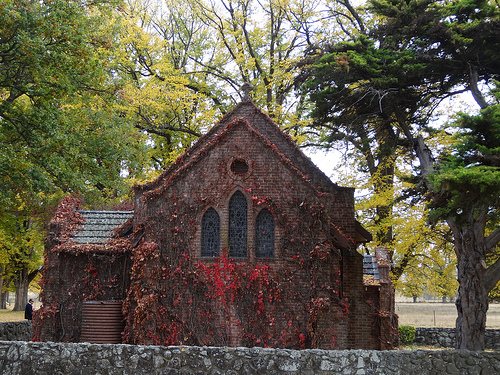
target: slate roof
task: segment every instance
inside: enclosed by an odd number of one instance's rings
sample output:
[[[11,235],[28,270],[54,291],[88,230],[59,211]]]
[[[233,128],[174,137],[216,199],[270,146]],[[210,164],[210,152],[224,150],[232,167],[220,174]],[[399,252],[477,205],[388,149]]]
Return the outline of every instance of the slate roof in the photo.
[[[78,244],[96,244],[105,243],[108,239],[112,238],[112,234],[114,229],[120,226],[133,216],[134,211],[91,211],[77,210],[82,215],[84,219],[81,230],[77,232],[72,236]]]
[[[374,276],[375,280],[380,280],[379,271],[377,262],[376,257],[375,255],[364,255],[363,262],[363,274],[365,275],[369,275]]]

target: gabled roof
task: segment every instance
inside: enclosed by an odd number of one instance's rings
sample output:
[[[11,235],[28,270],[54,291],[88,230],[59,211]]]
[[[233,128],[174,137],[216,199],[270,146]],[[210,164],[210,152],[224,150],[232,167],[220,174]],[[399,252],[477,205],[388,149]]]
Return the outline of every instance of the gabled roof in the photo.
[[[250,100],[245,100],[236,105],[233,110],[227,114],[206,134],[188,149],[168,168],[154,181],[134,187],[137,199],[139,195],[150,196],[156,194],[160,194],[175,181],[183,176],[196,163],[203,159],[207,153],[236,128],[240,126],[246,127],[248,131],[261,140],[263,146],[271,149],[283,163],[287,167],[294,171],[317,194],[329,193],[333,195],[337,192],[343,191],[353,195],[354,188],[346,187],[341,187],[334,183],[305,155],[291,138],[287,135],[274,123],[270,117],[263,112]],[[348,238],[338,229],[334,227],[331,233],[339,245],[347,249],[357,244],[371,241],[371,235],[356,222],[355,240]]]
[[[208,133],[203,136],[171,165],[159,178],[152,182],[139,186],[135,186],[136,192],[142,192],[154,190],[161,186],[168,177],[174,174],[185,165],[194,159],[209,144],[228,126],[236,120],[243,119],[250,123],[252,128],[275,147],[279,153],[285,156],[295,168],[301,172],[318,191],[329,192],[339,189],[352,189],[337,186],[303,153],[292,139],[287,135],[274,123],[270,117],[263,112],[250,100],[246,100],[239,103],[217,123],[213,127]]]
[[[348,249],[351,247],[351,242],[356,245],[356,246],[360,244],[369,242],[373,240],[372,236],[356,219],[355,224],[355,235],[354,239],[348,238],[334,223],[330,223],[330,234],[334,237],[337,242],[337,244],[343,248]]]
[[[80,229],[75,232],[72,237],[76,242],[78,244],[102,244],[104,243],[113,236],[113,231],[124,223],[133,216],[134,211],[90,211],[78,210],[77,212],[83,216],[83,222]]]
[[[203,144],[203,147],[179,164],[177,169],[168,169],[169,173],[164,173],[158,180],[151,184],[147,184],[135,188],[146,195],[159,194],[173,183],[184,176],[187,171],[189,171],[192,165],[204,159],[205,155],[209,152],[225,139],[230,138],[234,131],[239,128],[243,127],[260,141],[261,146],[266,148],[273,152],[277,158],[282,162],[284,166],[288,168],[292,171],[311,189],[311,194],[322,194],[319,188],[311,182],[307,175],[295,166],[293,162],[280,152],[276,146],[253,127],[247,119],[243,118],[235,118],[232,122],[228,123],[210,142]]]

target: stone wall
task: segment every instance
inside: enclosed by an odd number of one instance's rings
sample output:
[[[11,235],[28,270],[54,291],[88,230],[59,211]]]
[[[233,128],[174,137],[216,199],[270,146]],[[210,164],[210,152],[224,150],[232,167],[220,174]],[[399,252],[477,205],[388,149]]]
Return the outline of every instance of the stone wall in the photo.
[[[32,327],[31,322],[26,321],[12,322],[8,322],[0,323],[0,341],[27,341],[31,339],[32,335]]]
[[[0,371],[3,375],[24,374],[50,375],[55,374],[65,375],[102,374],[229,374],[277,374],[382,374],[386,375],[397,374],[480,374],[484,375],[500,373],[500,352],[438,351],[374,351],[354,350],[350,351],[304,350],[300,351],[280,349],[209,347],[173,347],[87,344],[61,343],[0,342]]]
[[[450,348],[455,347],[455,328],[444,328],[436,327],[438,328],[416,327],[415,338],[414,342],[418,345],[428,345],[437,347]],[[500,349],[500,329],[487,329],[485,332],[485,349],[493,349],[497,350]]]
[[[440,328],[416,327],[414,344],[421,346],[434,346],[440,348],[454,348],[455,332],[454,328]],[[0,323],[0,341],[27,341],[31,339],[32,335],[32,327],[30,322],[26,321],[22,321],[18,322],[12,322]],[[500,329],[487,329],[485,332],[485,348],[488,349],[500,350]]]

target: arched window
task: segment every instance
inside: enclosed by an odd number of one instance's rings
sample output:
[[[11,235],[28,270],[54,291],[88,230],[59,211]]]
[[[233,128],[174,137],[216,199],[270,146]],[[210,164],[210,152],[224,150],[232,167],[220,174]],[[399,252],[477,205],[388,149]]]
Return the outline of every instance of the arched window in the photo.
[[[247,257],[247,202],[245,196],[239,191],[234,193],[229,202],[229,257]]]
[[[255,237],[256,243],[255,256],[258,258],[274,258],[275,246],[275,230],[274,217],[272,213],[267,209],[262,209],[258,215],[256,221],[255,229],[256,233]]]
[[[217,211],[211,207],[206,210],[202,217],[201,234],[201,257],[215,257],[219,256],[220,242],[220,219]]]

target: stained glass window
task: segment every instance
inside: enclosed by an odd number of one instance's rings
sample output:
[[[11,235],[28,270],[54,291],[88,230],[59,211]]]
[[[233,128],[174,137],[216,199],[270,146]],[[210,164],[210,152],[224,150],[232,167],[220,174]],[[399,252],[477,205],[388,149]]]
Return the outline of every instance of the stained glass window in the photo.
[[[275,244],[275,230],[274,217],[272,213],[267,209],[262,209],[257,217],[255,229],[256,233],[255,240],[256,238],[256,251],[255,256],[258,258],[274,258]]]
[[[219,255],[220,241],[220,220],[219,216],[217,212],[214,208],[210,207],[202,216],[201,243],[201,257],[215,257]]]
[[[229,255],[232,257],[247,257],[247,202],[245,196],[239,190],[232,195],[229,204]]]

